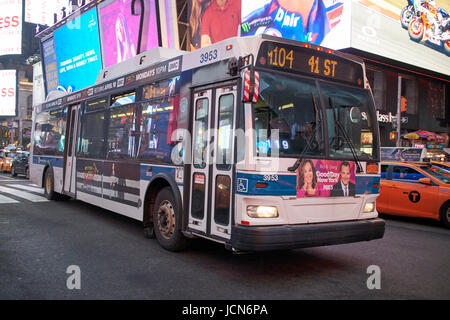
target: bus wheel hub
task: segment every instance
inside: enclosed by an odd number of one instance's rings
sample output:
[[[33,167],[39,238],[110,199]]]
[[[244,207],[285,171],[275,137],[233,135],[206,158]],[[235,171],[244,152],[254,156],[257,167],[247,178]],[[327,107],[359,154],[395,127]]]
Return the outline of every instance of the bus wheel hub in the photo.
[[[173,235],[175,227],[175,213],[172,205],[169,201],[165,200],[160,205],[158,211],[158,217],[157,224],[162,236],[167,239],[170,239]]]

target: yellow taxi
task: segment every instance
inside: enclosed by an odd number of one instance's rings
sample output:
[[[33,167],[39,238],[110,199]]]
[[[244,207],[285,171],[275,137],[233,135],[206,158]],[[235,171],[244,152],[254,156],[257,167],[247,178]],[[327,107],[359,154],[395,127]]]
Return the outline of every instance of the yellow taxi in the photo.
[[[16,154],[17,154],[16,151],[1,150],[0,153],[0,172],[9,172],[11,171],[11,167],[12,161]]]
[[[450,176],[448,171],[429,163],[387,162],[381,162],[381,172],[380,195],[376,202],[376,207],[378,212],[386,214],[416,217],[430,218],[441,221],[448,228],[450,228]]]

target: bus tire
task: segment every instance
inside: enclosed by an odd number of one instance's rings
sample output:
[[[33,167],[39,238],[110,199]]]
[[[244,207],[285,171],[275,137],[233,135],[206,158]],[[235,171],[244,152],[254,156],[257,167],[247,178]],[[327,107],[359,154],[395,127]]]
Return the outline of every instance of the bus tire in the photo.
[[[54,190],[54,184],[53,173],[50,167],[45,171],[44,184],[44,196],[49,200],[56,200],[57,196],[55,191]]]
[[[443,224],[446,228],[450,228],[450,202],[446,202],[441,208],[440,213],[440,219]]]
[[[188,244],[188,239],[184,237],[181,231],[181,211],[177,203],[170,187],[165,187],[161,189],[156,197],[153,212],[153,218],[154,232],[157,239],[161,246],[167,250],[172,251],[180,251],[186,248]]]
[[[156,237],[155,234],[155,230],[153,224],[150,225],[144,228],[144,236],[149,239],[154,239]]]

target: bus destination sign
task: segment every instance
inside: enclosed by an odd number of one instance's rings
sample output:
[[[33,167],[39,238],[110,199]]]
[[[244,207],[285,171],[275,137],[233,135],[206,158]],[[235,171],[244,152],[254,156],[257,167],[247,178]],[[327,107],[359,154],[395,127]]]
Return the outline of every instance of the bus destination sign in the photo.
[[[347,82],[362,87],[364,86],[363,75],[363,70],[361,65],[357,63],[340,57],[326,51],[277,43],[267,41],[262,43],[258,56],[256,65],[260,67],[275,69],[287,72],[308,74],[310,75]]]

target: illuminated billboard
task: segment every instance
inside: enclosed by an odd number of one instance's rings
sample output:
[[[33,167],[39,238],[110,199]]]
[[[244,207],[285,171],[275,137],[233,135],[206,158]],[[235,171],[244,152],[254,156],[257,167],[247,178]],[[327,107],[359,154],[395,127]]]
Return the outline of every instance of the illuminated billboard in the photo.
[[[440,73],[450,76],[450,41],[444,42],[443,38],[450,37],[450,21],[443,10],[450,12],[450,2],[446,0],[435,0],[436,7],[424,4],[430,12],[442,15],[436,21],[437,25],[427,20],[427,16],[416,13],[413,6],[408,9],[408,1],[400,1],[372,0],[354,0],[352,4],[352,47],[381,56]],[[401,16],[405,8],[412,13],[408,16]]]
[[[312,43],[335,49],[340,49],[350,47],[350,27],[351,19],[349,1],[343,0],[323,0],[309,1],[287,0],[247,0],[242,2],[241,36],[248,36],[262,34],[267,34],[271,35],[299,41]]]
[[[163,47],[179,49],[179,38],[177,18],[177,9],[175,0],[159,0],[159,11],[160,13],[162,45]]]
[[[241,0],[229,0],[225,1],[207,0],[189,0],[189,12],[188,16],[190,37],[191,38],[190,49],[191,50],[197,49],[223,40],[229,38],[234,37],[239,35],[239,30],[241,19]]]
[[[24,21],[30,23],[50,26],[54,24],[54,15],[57,14],[59,18],[62,7],[66,9],[64,10],[68,10],[70,0],[25,0],[25,14]]]
[[[45,100],[45,90],[43,73],[42,66],[42,61],[40,61],[33,65],[33,93],[32,97],[33,101],[33,106],[35,106],[44,102]]]
[[[126,60],[136,55],[138,48],[138,40],[141,16],[138,14],[132,15],[132,0],[109,0],[99,4],[99,15],[101,23],[100,30],[102,41],[104,66],[108,67]],[[159,46],[158,31],[155,0],[150,0],[146,2],[144,22],[142,33],[141,52]]]
[[[58,77],[58,69],[56,57],[56,54],[53,37],[46,40],[42,43],[42,54],[44,66],[45,76],[46,92],[49,93],[53,91],[57,90],[59,84]]]
[[[0,55],[8,55],[21,54],[22,48],[22,0],[0,0]]]
[[[62,91],[71,92],[85,88],[94,84],[98,75],[102,68],[99,33],[97,18],[97,9],[94,8],[80,16],[76,17],[54,32],[54,46],[56,55],[58,78],[58,89]],[[49,62],[44,61],[47,68]]]
[[[0,116],[16,116],[16,103],[17,89],[16,70],[0,70]]]

